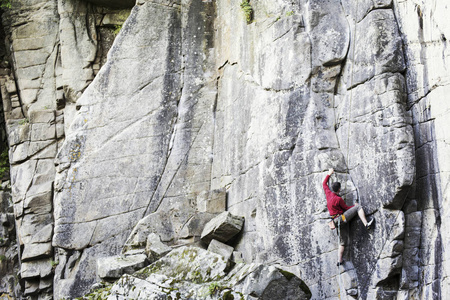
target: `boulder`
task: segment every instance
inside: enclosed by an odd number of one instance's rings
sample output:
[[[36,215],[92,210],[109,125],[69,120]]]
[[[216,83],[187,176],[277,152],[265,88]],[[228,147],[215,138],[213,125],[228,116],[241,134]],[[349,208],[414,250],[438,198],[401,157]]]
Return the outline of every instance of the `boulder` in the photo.
[[[218,214],[215,214],[207,212],[198,212],[189,219],[179,232],[179,238],[180,238],[184,239],[193,237],[196,238],[200,238],[202,231],[207,223],[213,219]]]
[[[143,268],[147,264],[147,259],[146,255],[142,254],[136,254],[138,255],[122,256],[116,256],[101,258],[97,260],[97,275],[102,279],[113,279],[120,278],[123,274],[128,273],[132,273],[139,269]]]
[[[171,221],[169,215],[167,214],[157,212],[149,215],[139,221],[130,234],[125,244],[123,252],[127,252],[129,249],[133,249],[140,248],[144,249],[146,246],[148,236],[153,233],[157,233],[160,238],[163,242],[167,242],[174,239],[174,234]]]
[[[150,263],[151,263],[159,259],[171,251],[172,251],[172,248],[161,242],[159,235],[155,234],[156,233],[152,233],[148,235],[147,240],[145,251],[146,254]]]
[[[193,247],[180,247],[156,262],[141,270],[131,275],[123,275],[109,290],[107,299],[113,300],[117,298],[124,299],[221,299],[257,299],[272,300],[276,299],[291,300],[311,299],[311,294],[307,286],[296,275],[272,267],[259,264],[237,264],[227,275],[226,271],[227,263],[223,256],[202,249]],[[98,295],[104,292],[99,290]],[[91,296],[97,296],[94,292]]]
[[[213,238],[224,243],[228,241],[236,235],[242,230],[244,222],[244,217],[235,216],[228,212],[224,212],[219,215],[206,224],[204,229],[201,235],[201,240],[208,244]]]
[[[223,256],[228,262],[233,254],[234,248],[225,244],[214,239],[210,241],[210,243],[207,250],[214,253],[218,254],[222,256]]]

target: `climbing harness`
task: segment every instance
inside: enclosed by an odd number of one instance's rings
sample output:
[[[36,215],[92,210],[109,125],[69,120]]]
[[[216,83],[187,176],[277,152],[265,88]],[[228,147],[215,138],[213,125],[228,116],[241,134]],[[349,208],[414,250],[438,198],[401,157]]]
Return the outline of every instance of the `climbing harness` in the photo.
[[[336,229],[335,222],[335,220],[338,220],[338,222],[342,221],[342,222],[346,223],[346,218],[344,214],[340,215],[341,214],[336,214],[331,216],[331,220],[328,223],[329,226],[331,230],[332,230]]]

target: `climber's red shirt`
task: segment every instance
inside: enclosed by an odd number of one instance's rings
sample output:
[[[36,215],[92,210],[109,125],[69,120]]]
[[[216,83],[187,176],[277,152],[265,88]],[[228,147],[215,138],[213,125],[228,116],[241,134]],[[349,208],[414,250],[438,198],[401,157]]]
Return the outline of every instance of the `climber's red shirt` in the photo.
[[[324,180],[323,183],[323,188],[325,192],[327,201],[327,207],[329,211],[330,215],[342,214],[353,206],[347,206],[342,198],[333,192],[332,192],[328,186],[328,181],[331,175],[327,175]]]

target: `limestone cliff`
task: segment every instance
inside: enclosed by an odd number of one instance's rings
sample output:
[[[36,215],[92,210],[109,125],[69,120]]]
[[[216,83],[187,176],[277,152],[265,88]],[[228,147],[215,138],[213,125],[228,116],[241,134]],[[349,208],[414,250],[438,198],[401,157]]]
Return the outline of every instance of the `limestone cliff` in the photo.
[[[213,199],[215,190],[226,190],[226,210],[245,218],[244,231],[231,242],[247,263],[265,263],[294,273],[308,285],[314,299],[444,299],[449,292],[446,248],[450,235],[443,230],[448,223],[449,171],[448,123],[450,82],[448,38],[450,34],[449,9],[444,0],[340,0],[254,0],[247,2],[239,0],[139,0],[135,1],[18,0],[2,15],[9,64],[2,64],[1,91],[10,153],[12,193],[17,230],[22,292],[31,298],[72,298],[86,293],[97,280],[96,263],[99,258],[119,254],[124,244],[136,238],[136,227],[157,232],[169,246],[198,243],[202,227],[216,213],[203,204]],[[352,244],[346,250],[344,267],[336,267],[338,242],[334,231],[329,231],[322,182],[329,167],[337,169],[335,180],[341,181],[347,205],[358,200],[370,217],[376,218],[375,230],[369,234],[358,220],[350,223]]]

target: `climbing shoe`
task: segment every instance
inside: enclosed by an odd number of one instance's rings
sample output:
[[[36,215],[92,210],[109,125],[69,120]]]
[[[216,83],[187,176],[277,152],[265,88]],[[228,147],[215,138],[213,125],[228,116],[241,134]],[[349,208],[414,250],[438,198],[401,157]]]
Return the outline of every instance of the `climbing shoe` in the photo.
[[[373,218],[367,223],[366,228],[368,230],[370,230],[371,229],[375,219]]]
[[[338,266],[344,265],[344,260],[340,261],[342,262],[337,262],[337,266],[340,267]]]

